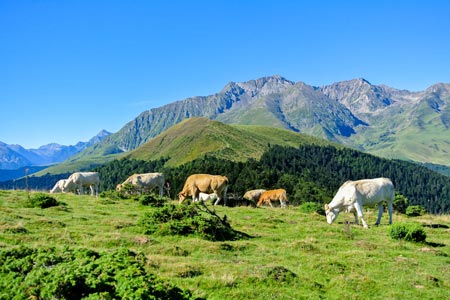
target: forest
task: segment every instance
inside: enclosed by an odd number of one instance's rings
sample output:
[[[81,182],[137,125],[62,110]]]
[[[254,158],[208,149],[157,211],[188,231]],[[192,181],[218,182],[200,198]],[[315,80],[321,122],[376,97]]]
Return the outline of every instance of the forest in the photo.
[[[231,199],[240,197],[248,190],[260,188],[270,189],[275,188],[286,188],[290,205],[298,205],[304,202],[312,202],[325,203],[329,202],[341,184],[348,180],[356,180],[365,178],[386,177],[390,178],[393,182],[397,192],[408,199],[410,205],[421,205],[430,213],[437,214],[448,213],[450,209],[450,178],[413,163],[399,160],[390,160],[381,158],[350,149],[340,149],[330,146],[303,145],[297,148],[274,145],[270,147],[268,151],[263,154],[260,160],[251,159],[245,162],[235,162],[207,156],[175,168],[168,168],[164,166],[168,158],[164,158],[156,161],[143,161],[125,158],[113,161],[93,170],[100,172],[101,183],[100,191],[112,190],[129,176],[135,173],[163,172],[168,183],[167,188],[170,198],[175,198],[182,187],[186,178],[193,173],[200,173],[219,174],[227,176],[230,182],[228,194]],[[48,174],[41,177],[30,176],[27,183],[29,188],[46,189],[50,190],[57,180],[68,177],[69,174],[52,175]],[[25,188],[25,179],[9,182],[0,183],[1,189]]]

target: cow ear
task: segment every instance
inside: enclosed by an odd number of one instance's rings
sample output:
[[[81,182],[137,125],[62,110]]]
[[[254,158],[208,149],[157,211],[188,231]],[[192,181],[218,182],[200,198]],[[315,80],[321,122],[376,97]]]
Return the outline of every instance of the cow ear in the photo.
[[[330,209],[328,204],[324,204],[326,205],[324,206],[326,211],[329,211]]]

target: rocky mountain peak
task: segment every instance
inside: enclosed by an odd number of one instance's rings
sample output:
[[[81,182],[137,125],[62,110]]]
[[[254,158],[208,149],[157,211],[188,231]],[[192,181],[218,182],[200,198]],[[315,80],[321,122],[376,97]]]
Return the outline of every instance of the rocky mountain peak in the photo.
[[[295,85],[295,83],[284,78],[284,77],[278,75],[274,75],[276,76],[263,77],[256,80],[251,80],[246,82],[238,83],[236,84],[241,87],[245,92],[253,97],[258,95],[261,96],[265,96],[269,94],[275,93],[279,93],[283,92],[287,88]]]
[[[426,92],[439,94],[442,95],[446,95],[450,94],[450,84],[446,83],[439,83],[435,84],[426,89]]]

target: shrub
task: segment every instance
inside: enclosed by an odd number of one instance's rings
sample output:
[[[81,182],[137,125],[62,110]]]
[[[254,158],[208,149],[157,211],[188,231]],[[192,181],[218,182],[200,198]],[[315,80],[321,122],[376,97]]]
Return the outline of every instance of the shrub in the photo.
[[[391,225],[389,229],[389,234],[393,239],[410,241],[417,242],[424,242],[426,239],[426,234],[423,228],[418,224],[407,224],[397,223],[392,225]]]
[[[323,205],[319,203],[315,202],[303,202],[299,207],[300,211],[304,212],[305,213],[316,213],[321,215],[325,215],[325,211]]]
[[[268,270],[267,274],[266,275],[266,280],[269,280],[279,282],[289,282],[293,280],[293,279],[297,277],[297,275],[283,266],[277,266]]]
[[[167,204],[163,206],[146,213],[138,223],[142,226],[145,234],[174,235],[197,235],[207,240],[216,241],[233,240],[244,237],[246,235],[232,229],[226,219],[222,219],[205,208],[205,210],[201,209],[200,205],[193,204],[187,205],[181,205]]]
[[[408,206],[406,209],[406,215],[410,217],[419,216],[421,216],[425,214],[426,212],[424,208],[422,206],[418,205],[413,205],[415,206]]]
[[[30,197],[26,205],[27,207],[31,207],[46,208],[59,205],[59,202],[54,198],[47,194],[43,193],[36,193]]]
[[[108,198],[112,200],[117,200],[124,199],[128,198],[122,193],[120,193],[114,190],[108,190],[106,191],[102,191],[99,195],[100,198]]]
[[[147,272],[145,268],[145,256],[122,248],[112,253],[99,253],[85,249],[68,249],[58,250],[54,248],[41,249],[34,249],[23,247],[0,251],[0,283],[1,299],[151,299],[193,299],[191,292],[182,290],[174,285],[158,278],[153,274]]]
[[[161,197],[156,196],[151,194],[147,194],[145,195],[141,195],[138,199],[139,203],[143,205],[155,207],[161,207],[166,203],[166,199]]]
[[[405,214],[408,206],[408,198],[400,194],[396,194],[393,202],[393,206],[394,210],[400,213]]]

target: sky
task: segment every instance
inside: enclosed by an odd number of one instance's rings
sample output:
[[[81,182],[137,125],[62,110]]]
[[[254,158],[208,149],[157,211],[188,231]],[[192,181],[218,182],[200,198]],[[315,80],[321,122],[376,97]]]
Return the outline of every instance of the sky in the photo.
[[[116,132],[144,111],[193,96],[205,96],[219,92],[229,81],[240,82],[279,74],[289,80],[319,86],[356,78],[364,78],[373,84],[384,84],[395,88],[419,91],[439,82],[450,83],[450,0],[404,1],[379,0],[375,1],[265,0],[192,1],[38,0],[0,0],[0,141],[9,144],[18,144],[28,149],[52,143],[73,145],[80,141],[87,141],[103,129]]]

